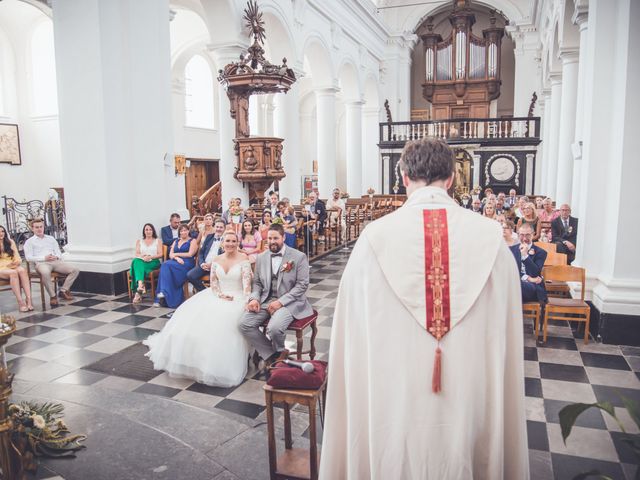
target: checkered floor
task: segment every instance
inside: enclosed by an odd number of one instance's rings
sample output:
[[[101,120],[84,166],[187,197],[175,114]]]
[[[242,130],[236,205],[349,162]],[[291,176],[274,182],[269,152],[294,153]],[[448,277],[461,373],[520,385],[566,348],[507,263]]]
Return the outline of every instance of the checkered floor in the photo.
[[[557,412],[570,402],[611,401],[627,433],[639,431],[622,405],[620,394],[640,402],[640,348],[598,344],[592,341],[587,346],[566,322],[550,325],[548,342],[543,346],[536,344],[530,325],[525,325],[525,374],[528,430],[532,479],[568,479],[580,472],[597,469],[615,479],[632,479],[636,469],[631,451],[620,441],[621,432],[615,421],[599,411],[590,410],[580,417],[565,447],[562,441]],[[149,301],[136,307],[130,304],[127,296],[113,297],[77,294],[75,300],[43,313],[38,311],[26,314],[12,313],[18,320],[18,329],[6,348],[9,367],[18,379],[35,382],[89,385],[157,395],[195,406],[259,420],[264,414],[263,380],[252,369],[242,384],[235,388],[213,388],[182,379],[174,379],[162,372],[147,382],[90,371],[87,366],[139,342],[162,328],[173,310],[151,307]],[[325,359],[328,353],[333,310],[342,271],[349,255],[336,252],[314,262],[311,271],[311,285],[307,295],[319,313],[317,345],[318,359]],[[15,301],[9,291],[0,294],[0,309],[7,314],[16,309]],[[291,337],[287,340],[293,346],[295,338]]]

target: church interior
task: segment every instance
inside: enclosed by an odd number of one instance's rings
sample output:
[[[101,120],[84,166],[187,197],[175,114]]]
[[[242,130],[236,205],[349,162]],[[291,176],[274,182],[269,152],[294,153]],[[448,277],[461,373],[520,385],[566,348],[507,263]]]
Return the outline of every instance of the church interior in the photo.
[[[296,356],[329,362],[332,321],[341,278],[352,248],[367,225],[399,209],[407,199],[399,159],[407,142],[428,138],[444,139],[455,154],[455,181],[449,192],[459,205],[500,221],[512,231],[523,222],[530,201],[536,239],[547,252],[547,292],[573,308],[562,319],[527,303],[523,308],[525,400],[531,479],[568,479],[593,469],[613,479],[640,479],[640,457],[626,440],[640,432],[637,410],[640,399],[640,256],[634,240],[640,236],[633,181],[640,178],[640,120],[640,55],[632,53],[640,41],[640,1],[625,0],[0,0],[0,232],[14,240],[32,294],[27,307],[17,302],[13,283],[0,267],[0,468],[5,478],[64,479],[217,479],[318,478],[316,454],[322,455],[323,410],[303,399],[294,408],[265,400],[265,373],[250,361],[243,383],[232,388],[212,386],[154,369],[143,341],[166,325],[176,309],[153,299],[158,280],[152,273],[137,290],[131,265],[143,225],[170,228],[174,212],[199,242],[209,218],[225,218],[243,238],[247,221],[256,232],[283,208],[286,238],[310,259],[308,298],[315,312],[312,322],[286,331],[286,346]],[[60,458],[44,447],[32,455],[27,442],[11,447],[9,402],[49,402],[64,405],[64,421],[75,438],[74,458]],[[77,279],[67,291],[68,273],[53,273],[54,297],[26,253],[34,219],[43,219],[44,230],[60,247],[62,261],[77,268]],[[573,403],[609,402],[610,410],[590,409],[579,417],[565,442],[559,412]],[[551,240],[552,223],[567,211],[577,223],[560,227],[574,236],[569,251]],[[283,452],[282,442],[305,454],[291,461],[295,473],[278,475],[273,448]],[[326,216],[309,222],[309,196],[315,194],[326,206]],[[196,293],[186,282],[179,295],[189,298]],[[388,239],[402,249],[401,231]],[[574,276],[553,278],[555,267]],[[493,203],[493,214],[481,213]]]

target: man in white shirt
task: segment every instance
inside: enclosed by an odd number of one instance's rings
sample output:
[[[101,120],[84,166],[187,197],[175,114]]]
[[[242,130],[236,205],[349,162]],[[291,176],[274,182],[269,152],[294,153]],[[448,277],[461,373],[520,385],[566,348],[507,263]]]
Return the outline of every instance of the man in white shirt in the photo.
[[[340,218],[340,222],[343,238],[346,231],[346,224],[345,220],[346,208],[345,201],[341,197],[341,193],[339,188],[335,188],[333,191],[332,196],[327,202],[327,208],[331,210],[336,210],[330,212],[330,225],[333,227]]]
[[[40,274],[42,282],[50,297],[50,306],[58,306],[58,301],[51,280],[51,273],[55,272],[66,275],[65,281],[59,292],[59,296],[66,300],[73,300],[70,290],[79,273],[78,269],[61,260],[61,253],[58,244],[54,238],[44,234],[44,221],[41,219],[36,219],[32,221],[31,226],[34,235],[27,240],[24,245],[25,259],[29,262],[35,263],[35,269]]]

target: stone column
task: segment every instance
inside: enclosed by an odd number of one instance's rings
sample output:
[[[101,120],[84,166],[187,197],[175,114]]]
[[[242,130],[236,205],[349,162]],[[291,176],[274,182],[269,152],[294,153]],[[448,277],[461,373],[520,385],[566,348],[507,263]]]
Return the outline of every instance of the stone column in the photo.
[[[134,244],[145,222],[153,222],[157,229],[167,224],[169,213],[185,207],[183,176],[174,176],[168,0],[124,0],[116,2],[102,2],[98,0],[68,0],[53,2],[53,10],[63,179],[69,239],[64,258],[77,265],[82,272],[73,289],[110,294],[126,291],[123,271],[129,268]]]
[[[319,193],[321,198],[328,198],[335,187],[337,182],[336,161],[337,156],[336,147],[336,127],[335,108],[336,94],[338,90],[336,87],[328,87],[315,90],[316,100],[317,122],[317,151],[318,173],[318,185]]]
[[[346,117],[346,147],[347,179],[347,190],[351,197],[357,198],[362,195],[362,176],[363,172],[362,167],[362,155],[363,151],[362,144],[362,111],[363,101],[353,101],[345,103]]]
[[[538,63],[536,59],[540,42],[538,33],[535,30],[535,26],[507,26],[506,29],[513,39],[515,46],[514,50],[515,64],[514,99],[514,117],[526,117],[527,115],[533,92],[537,90],[538,83]],[[540,98],[540,91],[536,92]]]
[[[562,94],[560,118],[560,129],[558,135],[556,194],[557,206],[571,201],[571,195],[573,176],[573,155],[571,149],[574,138],[576,119],[576,107],[578,80],[578,52],[574,50],[559,52],[562,63]]]
[[[385,70],[388,70],[390,87],[387,92],[389,102],[394,121],[409,121],[411,108],[411,66],[412,62],[411,53],[419,39],[417,35],[405,32],[406,33],[396,34],[391,36],[388,41],[387,54],[384,64]]]
[[[363,109],[362,152],[362,162],[361,166],[362,174],[362,193],[364,194],[369,188],[373,188],[377,193],[382,192],[381,175],[381,162],[379,149],[377,145],[379,142],[379,108],[376,106],[370,107],[367,103]]]
[[[279,182],[280,196],[289,198],[293,204],[298,204],[302,196],[301,183],[301,155],[300,140],[299,81],[291,87],[287,94],[275,94],[275,108],[274,129],[275,137],[284,138],[282,160],[286,177]],[[296,77],[301,78],[300,72],[296,71]]]
[[[537,176],[536,188],[536,192],[548,196],[548,183],[550,131],[551,115],[553,108],[552,104],[553,100],[551,96],[551,88],[547,88],[543,90],[544,109],[541,121],[542,121],[542,140],[541,144],[542,148],[542,155],[537,163],[537,171],[539,171],[539,179]]]
[[[633,21],[640,16],[640,3],[630,0],[603,1],[595,0],[589,2],[589,39],[586,57],[587,86],[584,105],[583,162],[579,208],[573,214],[579,218],[578,243],[575,264],[585,267],[587,275],[587,296],[599,313],[591,329],[597,329],[605,343],[629,344],[640,345],[640,275],[637,239],[640,235],[640,225],[637,221],[637,184],[640,173],[640,164],[637,160],[637,153],[640,149],[640,122],[636,113],[640,107],[640,92],[636,87],[640,82],[640,57],[637,52],[640,41],[640,33]],[[597,92],[611,92],[607,101],[598,101]]]
[[[274,114],[275,108],[274,95],[270,94],[265,96],[262,100],[262,114],[261,135],[268,136],[274,136]]]
[[[235,139],[235,122],[230,115],[230,102],[225,89],[221,87],[219,91],[219,125],[220,153],[219,170],[222,192],[223,210],[227,205],[232,197],[241,197],[243,206],[248,206],[248,192],[241,182],[234,178],[234,173],[237,166],[237,160],[234,149],[233,137]],[[236,61],[245,49],[240,45],[210,46],[211,52],[217,69],[222,69],[228,64]]]
[[[551,74],[551,109],[549,112],[549,125],[546,161],[547,166],[545,168],[546,173],[545,188],[544,194],[554,199],[556,196],[556,183],[558,160],[559,137],[562,93],[562,79],[561,74]]]
[[[577,5],[572,19],[573,23],[579,25],[580,37],[578,77],[576,116],[576,123],[574,137],[574,141],[572,148],[574,164],[573,175],[573,186],[572,191],[571,204],[574,209],[578,208],[580,203],[580,191],[582,160],[584,121],[584,102],[587,97],[587,67],[586,63],[589,37],[588,32],[588,6],[584,6],[580,9]]]

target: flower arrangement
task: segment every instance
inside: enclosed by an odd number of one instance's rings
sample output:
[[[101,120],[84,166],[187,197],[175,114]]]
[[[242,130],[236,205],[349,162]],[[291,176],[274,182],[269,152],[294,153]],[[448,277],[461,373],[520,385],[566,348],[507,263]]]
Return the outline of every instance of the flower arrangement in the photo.
[[[26,401],[9,405],[9,418],[12,423],[12,443],[22,452],[26,469],[32,471],[37,470],[37,465],[34,460],[34,456],[63,457],[75,457],[75,452],[87,447],[79,443],[87,439],[86,435],[68,435],[70,431],[62,419],[63,405],[52,403],[38,403]]]
[[[233,206],[229,208],[229,211],[232,216],[237,216],[242,215],[243,211],[241,207],[239,206]]]
[[[292,261],[288,261],[281,266],[281,271],[285,273],[290,271],[292,270],[294,266],[294,262]]]
[[[273,218],[271,223],[273,224],[277,224],[284,225],[284,221],[283,220],[280,216],[275,216],[277,217]]]

